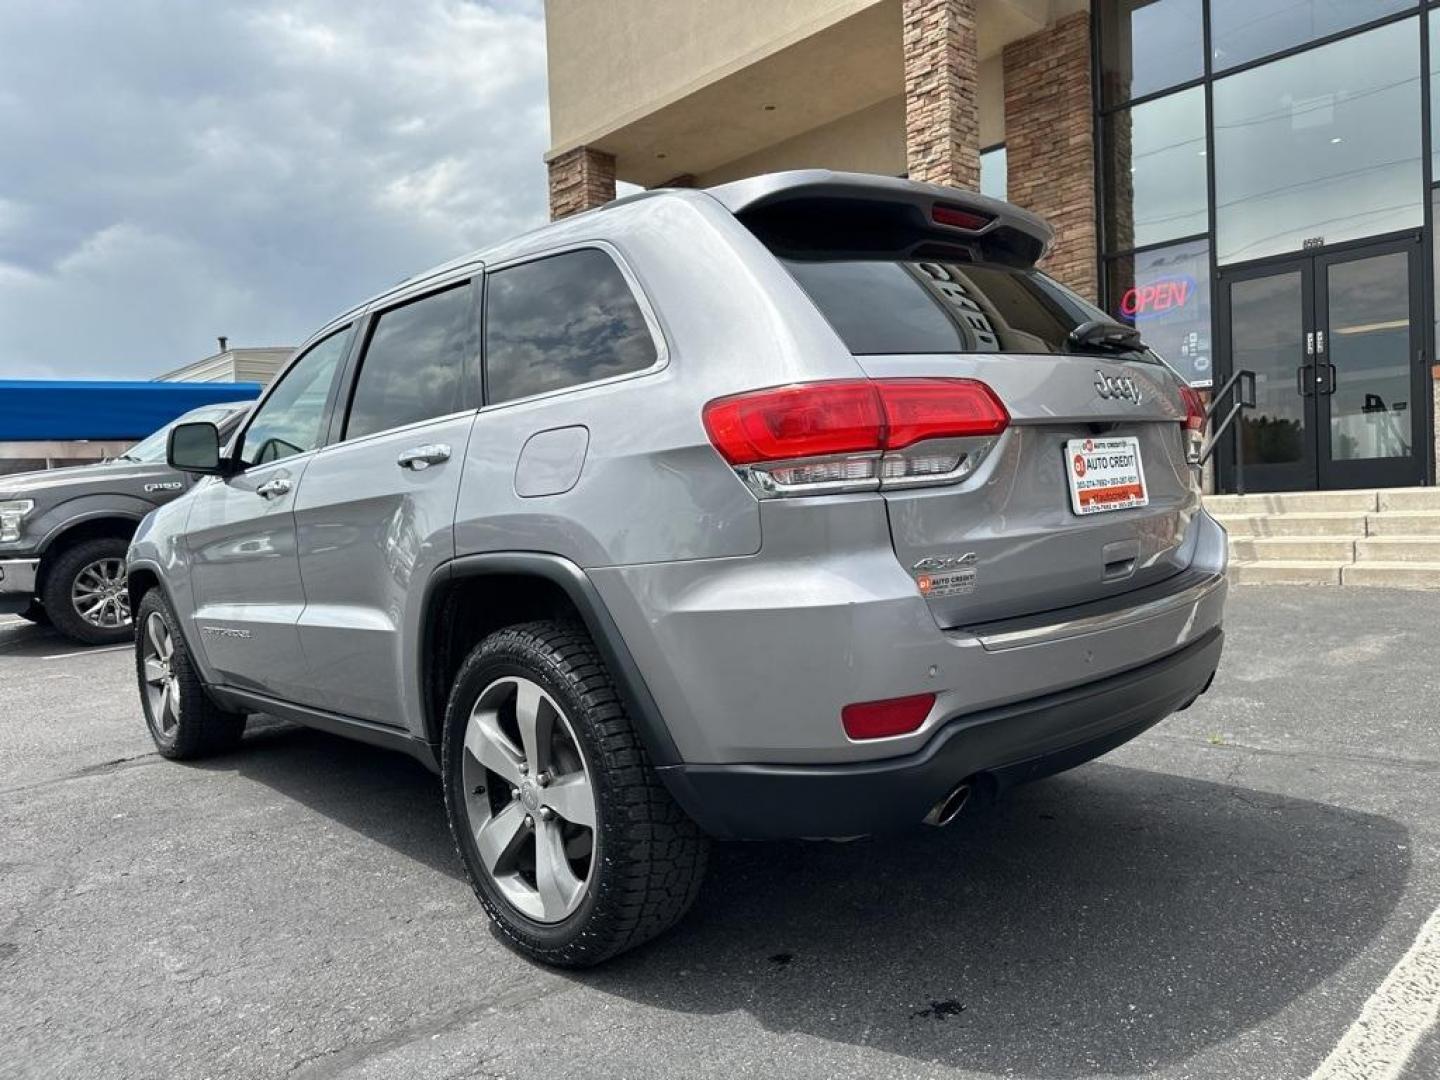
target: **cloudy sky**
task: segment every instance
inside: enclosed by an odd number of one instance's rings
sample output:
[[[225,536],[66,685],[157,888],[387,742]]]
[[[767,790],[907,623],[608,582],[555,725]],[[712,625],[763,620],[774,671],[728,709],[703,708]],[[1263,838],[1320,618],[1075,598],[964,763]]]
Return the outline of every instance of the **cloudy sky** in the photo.
[[[240,345],[293,345],[340,309],[422,268],[540,223],[545,217],[545,52],[540,0],[0,0],[0,377],[148,377],[213,352],[217,333]]]

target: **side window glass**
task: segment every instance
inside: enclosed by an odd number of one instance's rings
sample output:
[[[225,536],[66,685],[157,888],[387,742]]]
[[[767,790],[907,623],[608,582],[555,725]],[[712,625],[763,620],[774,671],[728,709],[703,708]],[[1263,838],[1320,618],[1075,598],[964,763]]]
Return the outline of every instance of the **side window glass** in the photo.
[[[598,249],[580,249],[491,273],[487,279],[485,361],[489,402],[500,402],[637,371],[653,366],[658,356],[655,341],[625,278],[609,255]]]
[[[245,465],[254,465],[276,460],[315,449],[321,441],[324,410],[335,372],[346,351],[349,335],[348,327],[326,338],[311,348],[283,377],[269,397],[260,407],[245,434],[239,457]]]
[[[351,439],[455,412],[463,407],[463,381],[468,359],[475,354],[477,333],[471,289],[468,282],[382,313],[377,319],[363,357],[353,393],[344,438]]]

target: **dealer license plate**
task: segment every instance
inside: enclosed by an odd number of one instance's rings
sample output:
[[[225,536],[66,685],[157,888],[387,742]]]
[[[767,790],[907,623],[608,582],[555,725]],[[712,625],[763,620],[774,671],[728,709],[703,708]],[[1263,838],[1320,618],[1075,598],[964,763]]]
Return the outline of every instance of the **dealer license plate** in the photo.
[[[1148,500],[1138,439],[1134,437],[1067,440],[1065,457],[1072,509],[1076,514],[1087,515],[1146,506]]]

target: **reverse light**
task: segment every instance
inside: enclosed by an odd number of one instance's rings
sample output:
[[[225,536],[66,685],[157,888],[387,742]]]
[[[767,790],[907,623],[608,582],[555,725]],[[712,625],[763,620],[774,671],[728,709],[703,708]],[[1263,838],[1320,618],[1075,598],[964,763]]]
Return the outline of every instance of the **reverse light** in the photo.
[[[855,740],[875,739],[910,733],[918,729],[924,722],[934,705],[937,696],[933,692],[885,700],[846,705],[842,709],[842,724],[848,737]]]
[[[1198,465],[1203,448],[1205,429],[1207,423],[1205,402],[1199,390],[1189,386],[1181,386],[1181,393],[1186,409],[1186,415],[1184,423],[1187,460],[1191,465]]]
[[[803,495],[956,482],[972,474],[1009,424],[1008,411],[985,383],[969,379],[911,378],[876,380],[849,380],[789,385],[717,399],[704,406],[703,421],[713,445],[760,497]]]
[[[20,537],[21,524],[34,507],[33,500],[0,501],[0,543],[8,543],[18,541]]]

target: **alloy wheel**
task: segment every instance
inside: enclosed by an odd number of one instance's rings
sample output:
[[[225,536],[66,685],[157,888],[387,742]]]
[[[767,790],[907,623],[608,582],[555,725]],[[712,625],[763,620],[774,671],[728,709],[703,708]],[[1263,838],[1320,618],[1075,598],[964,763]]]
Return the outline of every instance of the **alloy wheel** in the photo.
[[[75,611],[88,625],[107,630],[121,629],[132,624],[124,560],[116,557],[106,557],[94,561],[84,566],[76,576],[71,588],[71,601]]]
[[[505,677],[490,684],[479,696],[467,722],[461,768],[468,822],[483,868],[503,897],[524,916],[541,923],[559,923],[581,906],[593,868],[597,809],[594,788],[571,723],[554,699],[534,682],[523,677]]]
[[[157,612],[149,615],[145,623],[141,645],[145,690],[151,717],[158,734],[166,739],[173,733],[179,722],[180,698],[180,684],[174,669],[174,636],[164,618]]]

